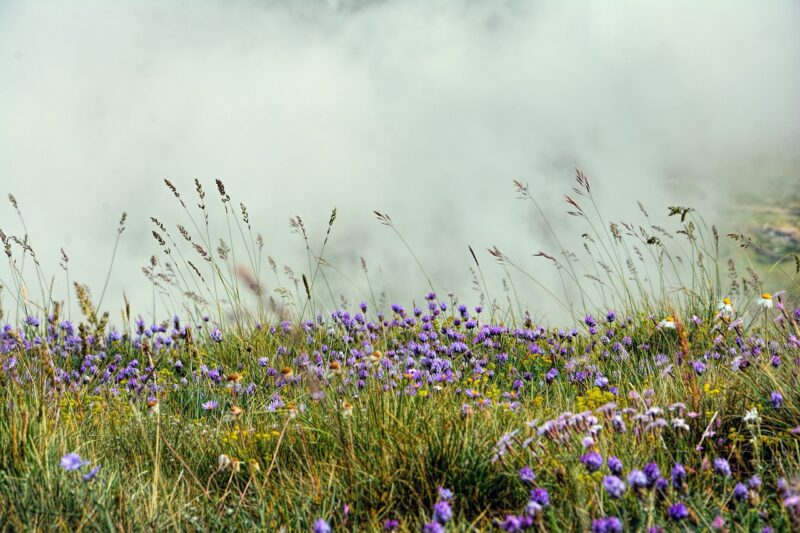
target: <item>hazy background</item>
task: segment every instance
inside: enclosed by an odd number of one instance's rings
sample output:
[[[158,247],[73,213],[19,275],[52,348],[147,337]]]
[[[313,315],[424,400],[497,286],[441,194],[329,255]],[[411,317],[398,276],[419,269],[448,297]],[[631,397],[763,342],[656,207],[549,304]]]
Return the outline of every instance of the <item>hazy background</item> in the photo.
[[[470,287],[468,243],[476,249],[490,279],[501,275],[484,250],[492,244],[549,280],[550,268],[531,254],[554,248],[529,206],[515,199],[512,179],[528,182],[566,236],[581,231],[566,214],[562,195],[570,190],[576,165],[590,175],[608,216],[621,217],[636,212],[635,199],[660,212],[671,201],[702,207],[711,219],[731,212],[730,193],[797,162],[800,133],[800,5],[796,2],[514,2],[426,1],[326,2],[0,2],[0,193],[13,192],[20,204],[33,243],[47,272],[61,281],[59,246],[69,253],[72,276],[100,292],[121,211],[130,213],[105,304],[118,310],[124,289],[136,308],[149,309],[151,290],[140,269],[159,248],[150,235],[152,214],[170,224],[186,221],[161,179],[170,178],[193,205],[192,178],[200,178],[209,190],[208,205],[218,208],[214,179],[222,178],[234,200],[247,203],[254,227],[265,235],[265,252],[301,271],[305,246],[288,228],[288,217],[301,214],[316,243],[321,238],[332,206],[340,211],[329,247],[331,261],[365,288],[358,259],[364,255],[375,274],[374,285],[406,303],[428,289],[412,258],[388,229],[375,222],[372,209],[388,212],[422,260],[438,288],[454,290],[465,300],[478,299]],[[23,230],[9,203],[1,202],[0,229],[22,236]],[[543,312],[550,310],[533,285],[518,280],[524,299]],[[348,285],[341,285],[349,297],[360,298]]]

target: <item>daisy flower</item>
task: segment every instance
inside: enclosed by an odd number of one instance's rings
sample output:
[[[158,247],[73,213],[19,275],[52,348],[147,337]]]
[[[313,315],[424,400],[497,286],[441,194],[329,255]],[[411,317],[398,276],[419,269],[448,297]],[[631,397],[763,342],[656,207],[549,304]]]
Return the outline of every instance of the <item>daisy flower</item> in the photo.
[[[659,327],[669,329],[675,329],[676,327],[675,320],[673,316],[668,316],[665,318],[660,322],[659,323]]]
[[[773,297],[771,293],[764,292],[758,302],[759,306],[765,309],[769,309],[773,307]]]

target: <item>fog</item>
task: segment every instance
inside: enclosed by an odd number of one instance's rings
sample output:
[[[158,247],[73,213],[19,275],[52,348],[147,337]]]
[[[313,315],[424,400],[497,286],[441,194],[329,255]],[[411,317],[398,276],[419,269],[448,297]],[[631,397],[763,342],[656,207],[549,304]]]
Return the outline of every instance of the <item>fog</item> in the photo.
[[[204,182],[209,208],[221,212],[214,179],[221,178],[234,203],[246,202],[254,230],[263,233],[265,253],[301,272],[306,265],[305,244],[289,229],[288,218],[300,214],[318,251],[332,207],[339,209],[325,256],[360,288],[328,269],[330,283],[353,302],[365,297],[367,289],[359,261],[366,258],[374,286],[406,304],[429,288],[413,257],[393,232],[376,221],[373,209],[388,213],[440,292],[453,291],[465,301],[475,302],[467,245],[472,245],[491,284],[497,285],[502,273],[485,250],[494,245],[545,280],[555,280],[551,266],[532,255],[540,250],[554,252],[554,243],[531,205],[516,199],[512,180],[527,182],[566,243],[577,243],[581,232],[562,197],[572,189],[576,166],[588,175],[608,217],[634,216],[638,199],[658,213],[671,203],[689,204],[724,222],[732,190],[765,178],[766,168],[796,163],[800,134],[800,5],[796,2],[472,2],[468,1],[300,2],[4,2],[0,2],[0,192],[15,195],[44,271],[55,278],[55,295],[64,299],[64,273],[58,266],[61,246],[70,257],[70,279],[88,283],[97,299],[104,282],[122,210],[129,215],[103,305],[117,314],[124,290],[136,311],[151,313],[151,288],[140,269],[160,248],[151,235],[151,215],[163,221],[177,237],[174,223],[190,224],[162,179],[171,179],[190,207],[195,204],[193,178]],[[515,281],[521,298],[544,317],[556,313],[536,285],[519,276]],[[0,203],[0,229],[21,237],[26,233],[10,203]],[[211,229],[227,239],[225,219],[215,216]],[[11,274],[4,263],[0,279],[11,286]],[[34,283],[28,260],[25,276]]]

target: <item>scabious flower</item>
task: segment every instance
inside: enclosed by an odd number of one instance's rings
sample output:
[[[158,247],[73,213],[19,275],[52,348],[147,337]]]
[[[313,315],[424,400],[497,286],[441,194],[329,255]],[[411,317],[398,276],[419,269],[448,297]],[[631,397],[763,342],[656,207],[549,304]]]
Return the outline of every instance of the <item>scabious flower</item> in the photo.
[[[650,486],[652,486],[661,476],[659,467],[657,463],[650,463],[644,466],[644,472],[647,477]]]
[[[626,487],[625,483],[621,479],[615,475],[608,475],[603,478],[602,484],[609,496],[615,499],[622,497],[625,491]]]
[[[739,502],[743,501],[747,499],[748,493],[748,489],[746,485],[742,483],[737,483],[733,490],[733,498]]]
[[[622,533],[623,529],[623,525],[620,519],[614,516],[597,519],[592,522],[592,533]]]
[[[619,476],[623,473],[623,465],[621,461],[618,457],[614,456],[610,456],[607,460],[607,464],[609,469],[614,475]]]
[[[331,527],[324,519],[320,518],[314,523],[313,529],[313,533],[331,533]]]
[[[223,335],[220,329],[221,328],[215,327],[212,331],[210,335],[211,339],[216,342],[222,342],[223,339]]]
[[[451,500],[453,497],[453,492],[449,489],[442,487],[438,487],[438,495],[441,500]]]
[[[682,488],[687,476],[687,473],[683,465],[677,462],[672,469],[671,474],[672,485],[676,489],[680,489]]]
[[[536,478],[536,476],[530,466],[525,466],[519,470],[519,476],[522,481],[529,483],[533,483]]]
[[[677,521],[683,520],[689,516],[689,511],[685,504],[681,502],[677,502],[669,507],[667,513],[670,519]]]
[[[731,477],[731,470],[729,462],[723,458],[716,458],[713,462],[713,467],[715,472],[723,477]]]
[[[531,492],[529,501],[524,511],[530,516],[536,516],[545,508],[549,505],[549,494],[547,490],[543,488],[534,488]]]
[[[423,525],[423,533],[445,533],[446,529],[442,525],[437,522],[430,522]]]
[[[447,523],[452,517],[452,510],[448,501],[446,500],[441,500],[434,504],[433,511],[433,516],[436,521],[442,524]]]
[[[771,394],[770,400],[774,408],[777,409],[781,407],[783,402],[783,397],[781,393],[777,391],[773,391]]]
[[[589,472],[594,472],[598,470],[602,467],[604,461],[602,457],[599,453],[595,452],[591,452],[581,456],[580,461],[586,467]]]
[[[639,489],[648,487],[650,483],[647,476],[641,470],[635,469],[630,472],[627,479],[629,485],[634,489]]]
[[[78,453],[71,452],[73,453],[68,453],[61,458],[60,465],[64,470],[70,471],[74,471],[79,469],[88,464],[89,464],[89,461],[82,460]]]

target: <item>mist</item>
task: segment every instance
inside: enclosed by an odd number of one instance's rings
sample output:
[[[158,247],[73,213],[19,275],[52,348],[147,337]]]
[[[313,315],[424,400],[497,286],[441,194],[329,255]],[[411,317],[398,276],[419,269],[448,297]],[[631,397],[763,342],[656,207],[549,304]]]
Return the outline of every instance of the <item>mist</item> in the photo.
[[[392,231],[376,222],[373,210],[388,213],[438,289],[475,304],[469,244],[494,285],[502,275],[485,249],[495,246],[546,280],[554,280],[553,268],[532,255],[555,246],[536,212],[515,197],[513,179],[527,183],[566,242],[579,243],[580,228],[562,198],[572,187],[576,166],[588,174],[607,217],[635,216],[638,199],[656,213],[672,203],[691,205],[723,223],[734,192],[761,182],[776,165],[797,165],[800,139],[800,5],[795,2],[328,2],[0,2],[0,193],[14,193],[44,272],[55,277],[55,295],[64,299],[64,272],[58,267],[61,246],[70,257],[70,279],[88,283],[96,297],[105,282],[120,213],[129,213],[103,307],[120,309],[124,290],[135,312],[151,313],[152,291],[140,268],[161,249],[151,235],[153,215],[171,228],[188,221],[163,179],[173,182],[190,208],[195,204],[194,177],[205,185],[209,207],[221,213],[214,179],[222,179],[234,204],[246,203],[254,230],[263,234],[265,254],[300,271],[306,266],[305,244],[289,227],[288,218],[300,214],[318,250],[333,206],[339,210],[325,257],[359,287],[330,271],[331,284],[354,302],[366,297],[360,257],[368,263],[375,287],[402,303],[421,298],[429,287],[415,260]],[[520,278],[516,284],[522,298],[544,317],[556,313],[535,286]],[[26,232],[11,204],[0,203],[0,229],[22,237]],[[213,231],[227,239],[224,217],[216,216]],[[0,266],[1,283],[11,286],[8,266]]]

